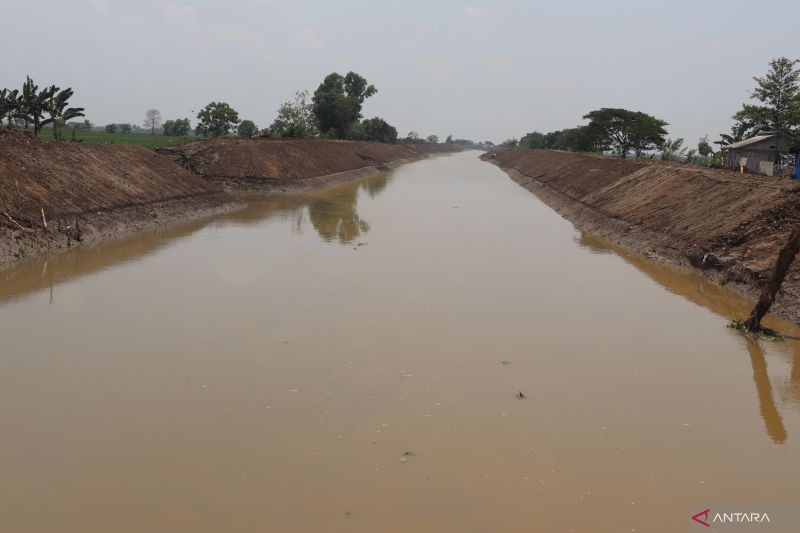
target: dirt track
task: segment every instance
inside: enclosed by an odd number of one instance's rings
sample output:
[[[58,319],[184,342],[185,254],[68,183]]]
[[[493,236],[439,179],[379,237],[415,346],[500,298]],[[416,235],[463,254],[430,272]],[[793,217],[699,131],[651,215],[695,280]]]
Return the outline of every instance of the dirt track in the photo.
[[[800,226],[800,182],[689,166],[679,163],[634,161],[548,150],[513,150],[487,153],[484,158],[506,170],[513,179],[536,194],[552,207],[583,229],[653,259],[696,269],[712,280],[754,299],[768,275],[779,250],[793,228]],[[794,264],[773,309],[775,313],[795,321],[800,321],[800,265]]]

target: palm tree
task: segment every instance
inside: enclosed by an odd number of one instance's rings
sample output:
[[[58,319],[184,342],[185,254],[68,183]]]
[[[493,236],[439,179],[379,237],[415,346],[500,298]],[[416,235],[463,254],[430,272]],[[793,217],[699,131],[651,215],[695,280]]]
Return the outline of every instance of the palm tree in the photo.
[[[684,155],[688,147],[683,146],[684,138],[677,138],[673,140],[667,139],[662,146],[662,154],[661,159],[664,160],[675,159],[680,160]]]

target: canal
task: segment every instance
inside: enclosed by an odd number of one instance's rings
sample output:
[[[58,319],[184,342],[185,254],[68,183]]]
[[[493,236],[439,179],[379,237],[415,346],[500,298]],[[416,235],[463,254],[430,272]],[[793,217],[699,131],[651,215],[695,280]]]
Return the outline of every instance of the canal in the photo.
[[[419,161],[370,179],[307,195],[253,195],[246,209],[205,221],[148,232],[31,261],[0,272],[0,531],[39,533],[282,531],[436,532],[607,531],[673,532],[687,529],[691,512],[719,503],[792,503],[800,492],[800,341],[790,338],[781,343],[748,340],[725,325],[730,318],[747,315],[748,302],[698,276],[645,260],[582,232],[472,151]],[[796,326],[773,319],[769,324],[799,338]]]

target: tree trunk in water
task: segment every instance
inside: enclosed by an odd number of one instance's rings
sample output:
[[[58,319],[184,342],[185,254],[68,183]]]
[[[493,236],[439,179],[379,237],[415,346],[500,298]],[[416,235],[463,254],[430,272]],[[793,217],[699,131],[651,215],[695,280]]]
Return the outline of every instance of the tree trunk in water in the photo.
[[[800,249],[800,230],[794,230],[791,234],[788,242],[781,250],[777,259],[771,279],[765,288],[747,320],[745,324],[746,329],[751,332],[755,332],[759,330],[761,321],[769,310],[774,301],[775,297],[783,282],[786,274],[797,254]]]

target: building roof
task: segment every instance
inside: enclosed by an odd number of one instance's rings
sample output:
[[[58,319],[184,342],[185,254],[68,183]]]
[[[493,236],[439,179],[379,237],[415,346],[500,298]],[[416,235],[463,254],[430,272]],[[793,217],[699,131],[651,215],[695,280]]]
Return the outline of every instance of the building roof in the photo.
[[[760,134],[738,142],[727,145],[727,149],[736,149],[755,144],[774,138],[779,137],[784,137],[791,140],[790,136],[780,133],[770,133],[768,134]]]

